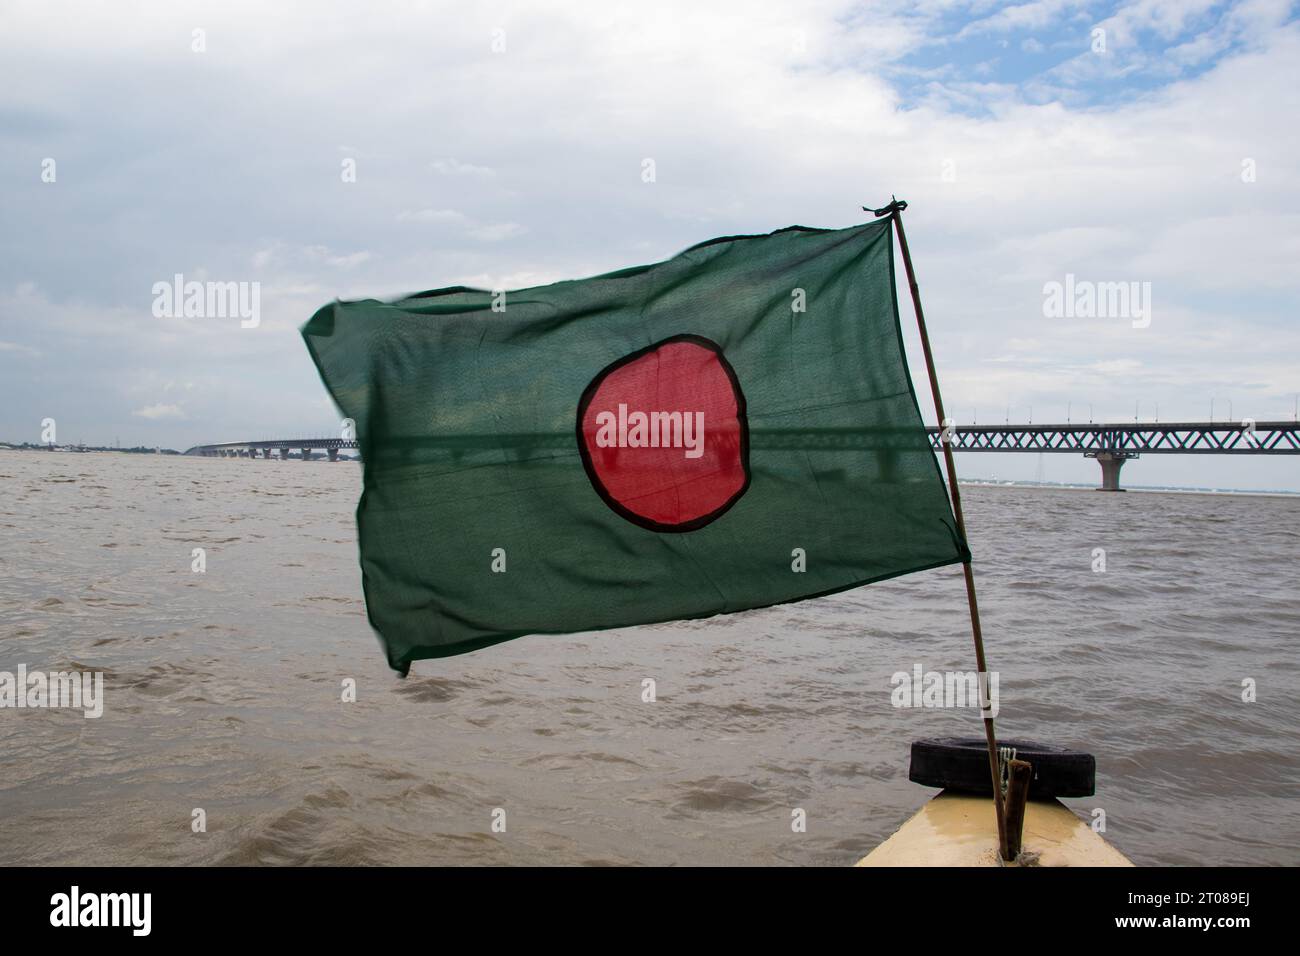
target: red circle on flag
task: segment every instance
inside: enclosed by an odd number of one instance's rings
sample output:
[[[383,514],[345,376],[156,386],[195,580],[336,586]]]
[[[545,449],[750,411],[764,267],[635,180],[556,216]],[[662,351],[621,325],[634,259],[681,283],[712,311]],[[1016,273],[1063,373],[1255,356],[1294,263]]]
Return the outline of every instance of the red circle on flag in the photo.
[[[724,514],[749,488],[749,446],[745,399],[735,372],[716,343],[698,335],[678,335],[625,356],[603,369],[584,390],[577,411],[577,438],[582,461],[595,490],[611,509],[634,524],[663,533],[698,530]]]

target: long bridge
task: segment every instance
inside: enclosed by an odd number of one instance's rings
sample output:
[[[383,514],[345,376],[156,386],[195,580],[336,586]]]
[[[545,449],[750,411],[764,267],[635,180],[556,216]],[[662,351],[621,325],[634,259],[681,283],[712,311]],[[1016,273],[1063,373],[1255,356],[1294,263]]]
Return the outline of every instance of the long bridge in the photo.
[[[1033,453],[1075,454],[1096,459],[1102,468],[1102,490],[1120,491],[1119,476],[1125,461],[1150,454],[1300,455],[1300,424],[1296,421],[1255,422],[1247,418],[1240,422],[1131,423],[955,425],[945,428],[931,426],[926,429],[931,445],[937,452],[947,440],[956,452]],[[288,458],[295,452],[306,462],[319,450],[329,461],[336,461],[340,451],[360,448],[355,438],[296,438],[229,442],[195,446],[184,454],[209,457]],[[884,432],[821,432],[751,429],[752,447],[800,448],[843,447],[898,448]],[[572,433],[552,435],[513,436],[520,441],[540,446],[564,446],[574,441]],[[464,439],[464,445],[486,442],[496,445],[512,436],[490,435]]]
[[[1256,422],[1246,418],[1243,422],[1034,424],[976,425],[926,428],[933,447],[938,450],[947,439],[955,452],[1068,453],[1096,459],[1102,468],[1102,491],[1120,491],[1119,474],[1124,463],[1145,454],[1192,454],[1267,455],[1300,454],[1300,424],[1295,421]]]
[[[311,461],[316,450],[323,452],[329,461],[337,461],[339,450],[354,450],[359,448],[359,443],[354,439],[316,437],[311,438],[278,439],[228,442],[194,446],[186,451],[184,455],[208,457],[277,458],[288,461],[293,452],[298,452],[301,460]]]

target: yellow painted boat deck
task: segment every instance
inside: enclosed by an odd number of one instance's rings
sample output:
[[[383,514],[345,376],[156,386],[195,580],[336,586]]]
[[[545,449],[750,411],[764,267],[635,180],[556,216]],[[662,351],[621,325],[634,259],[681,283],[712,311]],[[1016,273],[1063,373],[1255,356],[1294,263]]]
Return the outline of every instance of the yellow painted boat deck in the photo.
[[[1002,866],[998,853],[996,825],[992,798],[941,792],[860,862],[856,866]],[[1059,801],[1030,801],[1026,808],[1020,865],[1057,866],[1130,866],[1134,865]]]

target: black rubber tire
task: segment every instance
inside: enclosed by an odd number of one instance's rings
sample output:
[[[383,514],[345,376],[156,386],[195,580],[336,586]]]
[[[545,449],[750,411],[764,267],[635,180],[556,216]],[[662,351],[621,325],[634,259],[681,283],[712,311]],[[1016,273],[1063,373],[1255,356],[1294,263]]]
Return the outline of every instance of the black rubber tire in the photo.
[[[919,740],[912,743],[909,779],[915,783],[967,793],[991,796],[992,790],[986,738],[943,737]],[[998,740],[999,747],[1015,748],[1016,758],[1029,762],[1033,769],[1029,793],[1029,799],[1093,796],[1095,789],[1095,758],[1090,754],[1024,740]]]

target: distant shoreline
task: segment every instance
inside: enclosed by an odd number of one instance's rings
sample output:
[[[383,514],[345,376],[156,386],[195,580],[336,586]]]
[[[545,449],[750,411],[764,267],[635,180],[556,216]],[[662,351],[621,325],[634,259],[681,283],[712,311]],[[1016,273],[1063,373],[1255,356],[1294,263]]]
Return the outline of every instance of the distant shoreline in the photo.
[[[1175,486],[1126,485],[1124,491],[1134,493],[1160,493],[1295,498],[1300,496],[1300,492],[1277,489],[1261,490]],[[959,479],[959,485],[998,488],[1037,489],[1075,491],[1098,491],[1095,485],[1080,483],[1060,483],[1019,480]],[[155,454],[167,456],[186,457],[181,452],[171,449],[138,446],[130,448],[115,448],[99,446],[56,446],[53,453],[74,454],[106,453]],[[37,452],[51,453],[45,445],[0,443],[0,451]],[[340,460],[355,461],[359,460],[340,456]]]
[[[1294,498],[1300,496],[1300,492],[1277,489],[1269,490],[1261,490],[1175,486],[1160,486],[1126,485],[1123,492],[1142,493],[1160,493]],[[1060,483],[1017,480],[959,479],[959,485],[969,486],[1076,491],[1099,491],[1095,485],[1079,483]]]
[[[56,445],[52,448],[44,444],[0,442],[0,450],[23,451],[39,451],[49,453],[82,453],[99,452],[141,454],[182,455],[182,453],[174,449],[151,446],[114,447],[110,446],[88,446],[77,444]]]

